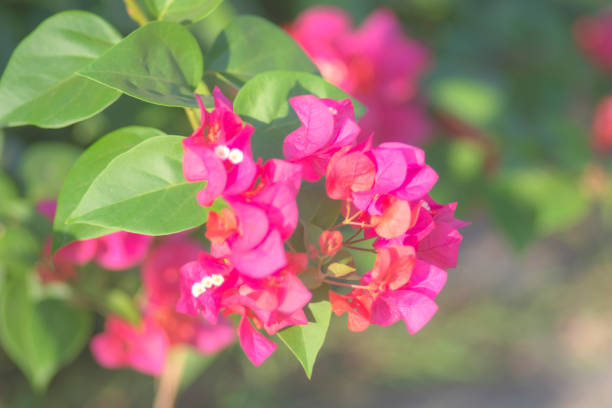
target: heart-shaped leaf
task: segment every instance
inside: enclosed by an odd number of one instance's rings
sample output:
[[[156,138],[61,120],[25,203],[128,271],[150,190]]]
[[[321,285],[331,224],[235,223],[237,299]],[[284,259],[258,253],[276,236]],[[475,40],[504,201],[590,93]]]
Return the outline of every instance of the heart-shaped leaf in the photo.
[[[282,157],[282,141],[290,132],[302,125],[289,104],[288,99],[298,95],[312,94],[322,98],[328,98],[340,100],[351,97],[347,93],[318,76],[309,73],[288,71],[268,71],[255,76],[244,84],[234,100],[234,111],[256,127],[252,140],[254,156],[263,158]],[[365,108],[356,100],[352,98],[357,118],[361,117],[365,112]]]
[[[67,224],[66,220],[79,203],[98,174],[104,170],[116,157],[129,150],[143,141],[152,137],[164,135],[162,131],[153,128],[143,127],[125,127],[108,134],[101,138],[84,152],[74,164],[65,181],[59,196],[56,214],[54,221],[53,246],[54,251],[75,240],[82,240],[97,237],[118,231],[118,229],[109,228],[83,223],[75,223]]]
[[[204,18],[213,12],[224,0],[146,0],[149,9],[156,19],[165,21],[186,22],[195,22]]]
[[[235,19],[219,34],[212,47],[206,55],[207,66],[206,71],[220,74],[237,79],[243,82],[259,73],[271,70],[280,70],[302,71],[315,74],[319,74],[318,70],[296,42],[282,29],[262,18],[254,16],[240,16]]]
[[[281,339],[293,353],[301,363],[308,378],[311,378],[314,365],[319,351],[323,345],[330,321],[331,317],[331,307],[326,295],[327,291],[322,288],[313,293],[313,298],[307,307],[306,313],[310,319],[308,325],[296,325],[282,330],[277,334]]]
[[[51,128],[63,127],[90,117],[101,111],[115,101],[121,95],[117,91],[75,74],[77,71],[92,62],[115,44],[121,40],[121,36],[114,28],[101,18],[91,13],[80,11],[67,11],[55,15],[45,20],[29,35],[21,42],[12,55],[0,82],[0,126],[16,126],[28,124]]]
[[[0,297],[0,340],[6,352],[28,378],[33,388],[39,391],[44,390],[57,371],[74,359],[87,343],[92,325],[91,315],[87,311],[78,309],[58,298],[50,297],[34,298],[25,276],[16,277],[12,275],[2,286]]]
[[[171,22],[153,22],[136,30],[89,65],[79,71],[80,75],[121,91],[133,97],[155,104],[180,107],[197,107],[197,103],[193,95],[197,86],[203,75],[203,59],[198,43],[190,32],[180,24]]]
[[[151,137],[138,143],[116,156],[100,171],[95,174],[66,222],[84,223],[149,235],[164,235],[179,232],[202,225],[206,221],[209,210],[223,208],[223,200],[218,200],[209,208],[200,207],[196,200],[196,193],[205,187],[205,182],[191,183],[185,180],[182,169],[183,150],[181,145],[182,137],[162,135]]]

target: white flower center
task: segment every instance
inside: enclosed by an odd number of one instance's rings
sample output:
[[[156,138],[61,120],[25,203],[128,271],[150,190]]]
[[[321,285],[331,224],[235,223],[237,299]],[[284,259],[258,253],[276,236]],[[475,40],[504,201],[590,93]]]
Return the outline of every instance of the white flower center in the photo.
[[[230,154],[230,150],[227,146],[223,145],[219,145],[215,147],[214,152],[221,160],[227,160]]]
[[[328,108],[330,112],[334,115],[335,115],[339,112],[335,109],[336,108],[330,107]]]
[[[422,201],[421,206],[426,209],[426,210],[431,211],[431,207],[429,205],[426,201]]]
[[[204,286],[201,282],[197,282],[193,284],[191,291],[193,297],[197,298],[205,292],[206,290]]]
[[[191,291],[193,297],[197,298],[207,291],[207,289],[215,288],[221,286],[224,281],[224,277],[219,274],[215,274],[203,277],[200,281],[193,284]]]
[[[237,164],[241,163],[244,159],[244,155],[242,151],[236,148],[232,148],[230,152],[228,157],[229,161],[233,164]]]

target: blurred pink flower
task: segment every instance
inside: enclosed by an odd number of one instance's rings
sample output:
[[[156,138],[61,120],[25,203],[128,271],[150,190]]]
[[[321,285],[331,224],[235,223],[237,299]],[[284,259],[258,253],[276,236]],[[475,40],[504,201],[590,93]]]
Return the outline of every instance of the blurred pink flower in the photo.
[[[163,330],[150,320],[144,320],[138,325],[133,325],[116,316],[109,316],[106,321],[104,332],[93,337],[90,344],[93,355],[101,366],[113,369],[127,367],[151,375],[159,375],[163,370],[169,345],[167,337]]]
[[[588,58],[602,69],[606,71],[612,72],[612,12],[607,11],[595,16],[579,18],[574,25],[574,36],[576,41]]]
[[[374,132],[376,142],[387,141],[401,141],[419,145],[427,138],[431,127],[423,105],[417,96],[419,80],[430,64],[430,54],[424,46],[404,34],[401,26],[392,12],[385,9],[380,9],[371,14],[357,30],[353,28],[350,16],[344,11],[335,7],[322,6],[310,8],[301,15],[286,29],[303,48],[320,70],[324,78],[340,87],[358,99],[368,108],[368,113],[359,121],[364,138]]]
[[[612,151],[612,96],[606,96],[598,105],[595,112],[592,125],[592,144],[595,150],[602,153],[606,153]]]

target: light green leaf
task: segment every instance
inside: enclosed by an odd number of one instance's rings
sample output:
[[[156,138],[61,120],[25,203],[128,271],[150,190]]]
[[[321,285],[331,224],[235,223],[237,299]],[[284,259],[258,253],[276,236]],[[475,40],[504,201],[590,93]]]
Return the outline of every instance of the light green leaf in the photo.
[[[223,205],[222,200],[218,200],[209,208],[203,208],[196,202],[196,193],[206,186],[204,182],[194,183],[187,182],[183,176],[182,165],[183,150],[181,143],[182,137],[165,135],[152,137],[133,146],[110,161],[107,166],[96,174],[66,222],[85,223],[147,235],[164,235],[179,232],[202,225],[206,221],[209,209],[220,209]]]
[[[82,11],[67,11],[55,15],[45,20],[28,36],[21,42],[12,55],[0,82],[0,126],[16,126],[30,124],[42,127],[54,128],[66,126],[92,116],[101,111],[112,103],[120,96],[119,92],[82,77],[74,74],[80,69],[92,62],[121,39],[120,34],[108,23],[96,15]]]
[[[59,196],[56,216],[54,220],[53,247],[54,251],[75,240],[80,240],[98,237],[117,231],[118,229],[109,228],[81,223],[66,224],[66,220],[80,201],[97,175],[107,167],[116,157],[129,150],[143,141],[152,137],[164,135],[162,131],[153,128],[141,127],[126,127],[117,130],[103,137],[85,151],[73,166],[65,181]]]
[[[191,33],[180,24],[171,22],[153,22],[136,30],[89,65],[81,69],[78,74],[147,102],[166,106],[187,107],[197,107],[194,92],[203,74],[203,61],[199,45]]]
[[[350,97],[347,93],[318,76],[303,72],[281,71],[269,71],[259,74],[250,79],[240,90],[234,101],[234,111],[256,127],[252,140],[254,156],[263,158],[282,157],[282,141],[290,132],[298,128],[301,124],[296,115],[289,105],[288,99],[298,95],[313,94],[319,97],[341,100]],[[365,108],[357,101],[353,99],[356,117],[361,117],[365,112]]]
[[[335,263],[331,263],[328,267],[328,271],[332,273],[333,276],[339,278],[347,275],[357,270],[353,267],[349,265],[337,262],[333,262]]]
[[[244,82],[259,73],[271,70],[282,70],[300,71],[319,74],[318,70],[296,42],[282,29],[262,18],[254,16],[240,16],[235,19],[219,34],[212,47],[206,55],[207,67],[206,72],[217,72]]]
[[[41,142],[33,145],[27,149],[20,164],[20,173],[26,189],[26,195],[35,201],[46,199],[55,198],[59,195],[63,182],[80,153],[81,150],[70,144],[58,142]]]
[[[319,350],[322,348],[329,325],[331,317],[331,307],[327,297],[327,291],[323,289],[319,289],[313,293],[313,298],[307,307],[306,312],[309,318],[309,323],[306,325],[296,325],[282,330],[277,334],[281,339],[293,353],[301,363],[309,380],[312,376],[312,372]]]
[[[159,20],[181,22],[195,22],[206,17],[214,11],[224,0],[146,0],[149,9],[154,16]]]
[[[92,327],[91,315],[87,311],[75,308],[59,298],[49,297],[35,298],[24,276],[7,278],[3,285],[0,295],[0,340],[6,352],[28,378],[33,388],[38,391],[44,391],[51,379],[58,370],[74,359],[87,343]]]

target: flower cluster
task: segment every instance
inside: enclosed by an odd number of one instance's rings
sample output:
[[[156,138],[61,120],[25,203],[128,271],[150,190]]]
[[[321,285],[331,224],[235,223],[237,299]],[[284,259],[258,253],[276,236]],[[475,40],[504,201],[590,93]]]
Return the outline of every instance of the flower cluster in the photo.
[[[176,311],[176,305],[180,295],[179,270],[181,266],[195,258],[202,249],[200,245],[190,240],[182,233],[166,237],[155,247],[152,243],[154,237],[120,231],[97,238],[73,242],[61,248],[51,257],[51,237],[46,239],[41,260],[38,265],[38,273],[44,283],[70,280],[76,277],[78,267],[93,261],[104,269],[116,271],[128,269],[141,265],[141,278],[144,290],[139,312],[139,323],[130,322],[119,316],[112,314],[107,316],[104,332],[93,337],[90,347],[95,358],[105,368],[118,368],[127,367],[151,375],[159,375],[163,370],[168,352],[174,345],[191,345],[204,354],[213,354],[232,343],[235,338],[231,325],[224,319],[219,324],[212,326],[200,318],[185,315]],[[55,200],[45,200],[37,204],[38,211],[50,220],[55,217],[56,204]]]
[[[149,253],[141,271],[144,292],[140,322],[135,324],[114,315],[107,316],[104,332],[95,336],[91,342],[92,352],[97,361],[106,368],[116,368],[127,367],[152,375],[159,375],[163,370],[169,349],[174,346],[187,345],[194,347],[204,354],[216,353],[234,341],[234,333],[230,323],[223,319],[213,326],[207,323],[203,318],[189,316],[176,312],[176,304],[180,295],[179,270],[182,265],[197,256],[202,247],[198,244],[182,237],[171,237],[166,239]]]
[[[430,64],[430,55],[427,49],[416,41],[407,37],[392,12],[384,9],[377,10],[367,18],[359,29],[353,29],[351,18],[344,10],[323,6],[310,9],[303,13],[286,30],[304,49],[326,79],[353,95],[367,106],[369,112],[359,121],[364,134],[368,135],[373,132],[378,141],[400,141],[419,144],[427,137],[431,127],[422,103],[417,99],[418,81]]]
[[[181,295],[177,305],[177,311],[200,317],[215,325],[221,315],[237,314],[241,317],[237,330],[241,346],[253,364],[258,365],[274,352],[276,345],[257,329],[263,329],[269,336],[289,326],[309,323],[303,310],[313,296],[302,281],[309,281],[306,275],[314,269],[320,279],[312,287],[329,284],[332,309],[336,314],[349,313],[349,330],[364,330],[370,324],[389,325],[403,318],[410,333],[415,333],[432,317],[437,308],[433,300],[446,281],[446,268],[455,267],[461,236],[457,230],[466,224],[454,218],[455,205],[438,205],[427,194],[437,180],[437,174],[425,162],[424,152],[416,147],[396,142],[389,142],[373,147],[371,137],[360,143],[361,130],[356,121],[351,100],[338,101],[306,95],[289,99],[302,125],[288,135],[282,144],[285,160],[273,159],[263,163],[252,158],[250,143],[253,128],[233,113],[231,103],[215,88],[215,109],[208,113],[201,104],[201,126],[183,142],[184,152],[183,170],[188,181],[207,180],[207,185],[196,197],[202,205],[208,205],[221,196],[229,206],[209,215],[205,234],[211,244],[210,252],[201,251],[197,258],[181,267]],[[319,235],[316,243],[306,245],[307,254],[296,252],[290,242],[298,224],[297,193],[303,180],[314,183],[324,177],[328,198],[342,201],[344,221]],[[362,275],[352,273],[340,279],[333,266],[338,264],[334,257],[342,248],[377,252],[375,268]],[[340,294],[335,288],[351,287],[349,294]],[[368,242],[370,249],[357,247],[361,242]],[[349,265],[344,265],[350,272],[355,270]]]

